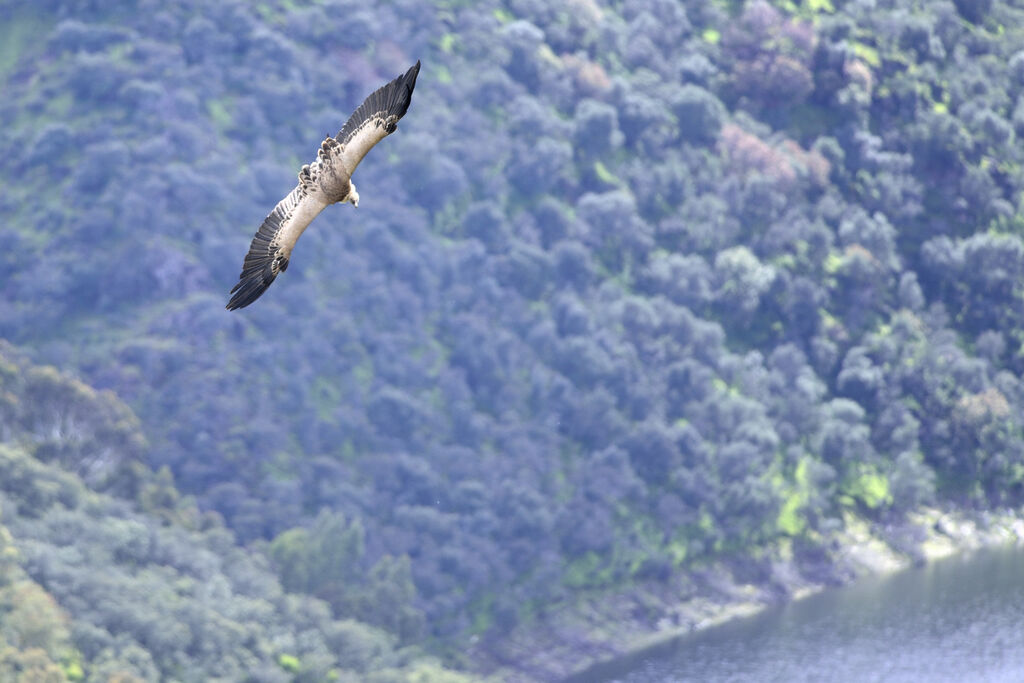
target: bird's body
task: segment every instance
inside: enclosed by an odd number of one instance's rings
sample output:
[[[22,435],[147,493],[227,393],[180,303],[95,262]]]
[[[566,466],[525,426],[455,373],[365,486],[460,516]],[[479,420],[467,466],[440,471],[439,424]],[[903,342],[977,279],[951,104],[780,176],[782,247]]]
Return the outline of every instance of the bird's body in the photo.
[[[295,243],[312,221],[329,205],[335,203],[351,203],[358,208],[359,196],[351,177],[363,157],[375,144],[395,130],[398,122],[408,109],[420,66],[419,61],[405,73],[375,91],[358,107],[335,138],[328,136],[322,143],[316,160],[302,167],[298,176],[298,184],[269,214],[253,238],[238,282],[232,290],[227,308],[231,310],[247,306],[261,296],[280,272],[286,271]]]

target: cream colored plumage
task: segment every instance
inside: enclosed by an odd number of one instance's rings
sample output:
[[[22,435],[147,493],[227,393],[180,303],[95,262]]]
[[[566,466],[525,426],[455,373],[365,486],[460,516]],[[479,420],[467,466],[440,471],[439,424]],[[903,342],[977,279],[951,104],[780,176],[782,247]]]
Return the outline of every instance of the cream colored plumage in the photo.
[[[351,177],[361,160],[372,147],[396,129],[397,123],[407,111],[420,67],[418,60],[408,71],[372,93],[353,113],[335,137],[328,137],[322,142],[316,161],[301,167],[298,184],[269,214],[253,238],[237,283],[232,290],[227,309],[232,310],[247,306],[261,296],[279,274],[287,269],[292,250],[305,229],[331,203],[351,203],[358,207],[359,196]]]

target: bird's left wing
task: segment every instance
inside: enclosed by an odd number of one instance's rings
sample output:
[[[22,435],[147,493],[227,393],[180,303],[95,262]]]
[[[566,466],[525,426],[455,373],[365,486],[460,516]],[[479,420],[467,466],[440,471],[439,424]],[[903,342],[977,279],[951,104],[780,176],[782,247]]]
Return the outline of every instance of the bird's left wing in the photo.
[[[343,147],[341,158],[342,162],[350,177],[368,151],[378,142],[396,129],[398,120],[404,116],[410,104],[412,94],[420,68],[418,60],[404,75],[398,77],[375,91],[355,110],[336,137]]]
[[[231,296],[226,308],[232,310],[247,306],[259,298],[279,274],[287,269],[291,252],[300,235],[318,214],[325,208],[326,204],[312,196],[301,183],[282,199],[266,218],[254,236],[244,261],[239,281],[230,292]]]

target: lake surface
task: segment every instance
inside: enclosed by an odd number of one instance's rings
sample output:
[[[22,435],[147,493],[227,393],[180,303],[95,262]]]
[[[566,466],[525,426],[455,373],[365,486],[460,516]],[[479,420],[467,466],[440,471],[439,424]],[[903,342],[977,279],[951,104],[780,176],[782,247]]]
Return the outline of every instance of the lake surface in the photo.
[[[867,579],[687,637],[625,671],[609,671],[606,680],[621,683],[666,683],[680,681],[831,681],[837,683],[857,681],[1024,681],[1024,549],[1014,547],[983,551],[944,560],[882,578]]]

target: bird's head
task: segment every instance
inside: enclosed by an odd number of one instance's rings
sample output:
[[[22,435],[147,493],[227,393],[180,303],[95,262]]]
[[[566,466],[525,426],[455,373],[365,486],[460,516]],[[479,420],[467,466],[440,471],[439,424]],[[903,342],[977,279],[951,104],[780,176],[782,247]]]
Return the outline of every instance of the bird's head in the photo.
[[[350,191],[346,201],[350,202],[355,208],[358,208],[359,200],[359,195],[356,189],[355,184],[350,181]]]

